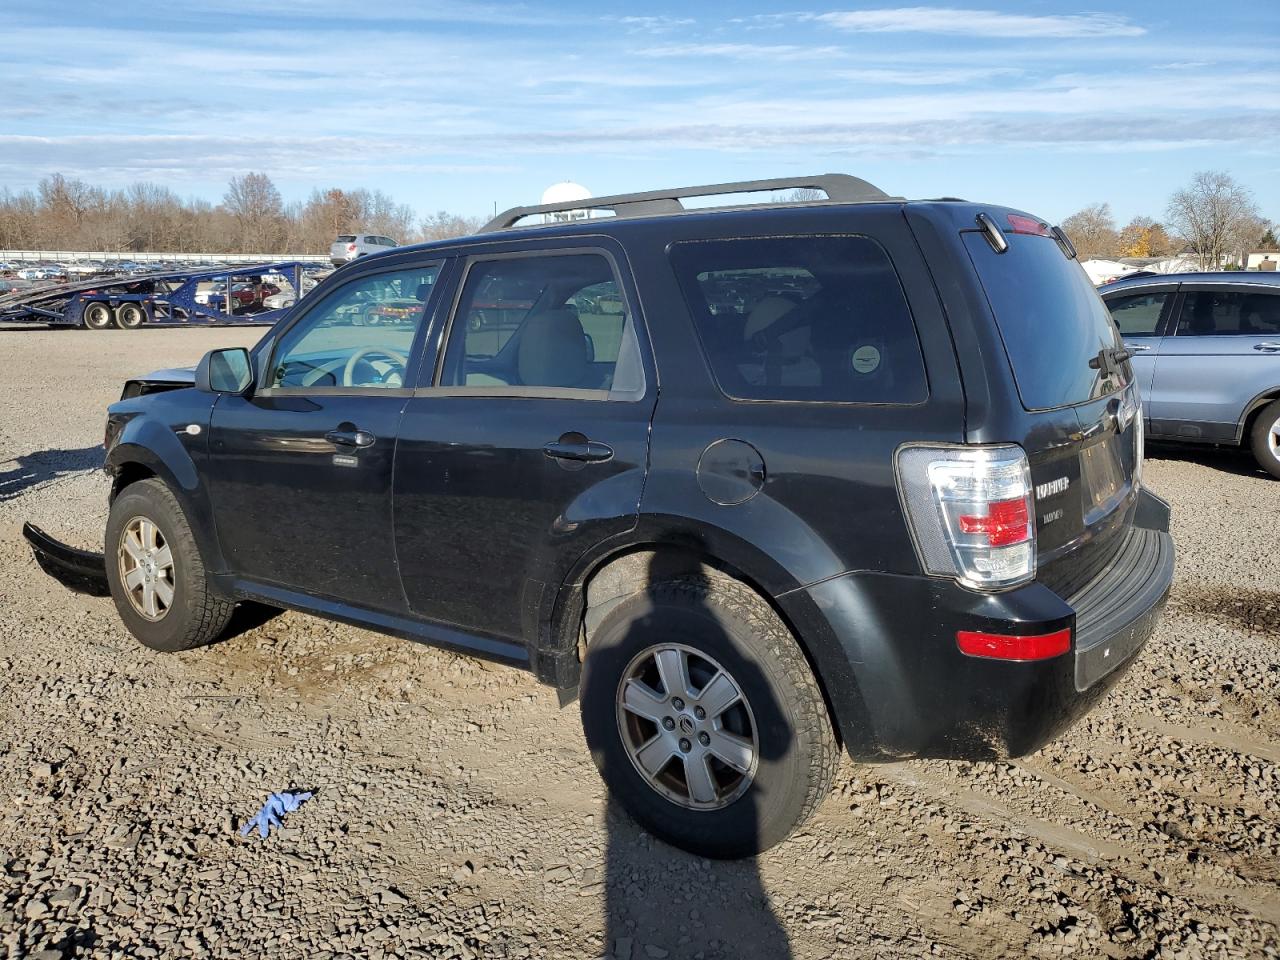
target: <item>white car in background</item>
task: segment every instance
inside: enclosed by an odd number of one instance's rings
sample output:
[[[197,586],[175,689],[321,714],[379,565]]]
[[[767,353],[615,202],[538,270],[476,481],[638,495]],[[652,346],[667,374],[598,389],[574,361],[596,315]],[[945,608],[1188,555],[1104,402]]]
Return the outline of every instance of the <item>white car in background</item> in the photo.
[[[336,267],[363,256],[387,250],[399,245],[396,241],[386,236],[365,234],[339,235],[331,245],[330,260]]]

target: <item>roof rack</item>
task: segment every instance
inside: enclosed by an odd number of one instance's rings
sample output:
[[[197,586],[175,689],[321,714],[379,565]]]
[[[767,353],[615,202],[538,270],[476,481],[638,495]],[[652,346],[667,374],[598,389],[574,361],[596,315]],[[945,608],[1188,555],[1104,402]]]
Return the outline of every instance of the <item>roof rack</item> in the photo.
[[[482,233],[511,228],[529,216],[584,210],[610,210],[618,217],[641,216],[684,212],[688,209],[680,202],[681,198],[794,189],[816,189],[825,192],[827,201],[848,202],[880,201],[895,199],[865,180],[846,174],[823,174],[814,176],[768,179],[666,189],[568,201],[558,203],[513,207],[501,213],[484,226]]]

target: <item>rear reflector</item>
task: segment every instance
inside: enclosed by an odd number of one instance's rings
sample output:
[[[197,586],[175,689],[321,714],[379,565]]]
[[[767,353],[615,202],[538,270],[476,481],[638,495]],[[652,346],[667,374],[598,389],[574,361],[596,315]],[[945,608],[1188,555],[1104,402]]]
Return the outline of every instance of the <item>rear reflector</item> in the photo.
[[[1071,640],[1071,629],[1064,629],[1050,634],[1026,636],[1014,636],[972,631],[959,631],[956,636],[958,648],[965,654],[977,657],[1015,661],[1027,661],[1047,659],[1069,652]]]

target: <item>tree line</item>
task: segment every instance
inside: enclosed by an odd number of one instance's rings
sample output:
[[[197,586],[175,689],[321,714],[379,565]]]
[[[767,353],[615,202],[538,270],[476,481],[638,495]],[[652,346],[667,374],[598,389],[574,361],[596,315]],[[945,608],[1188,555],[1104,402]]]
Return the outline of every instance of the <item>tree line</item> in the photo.
[[[405,243],[464,235],[480,229],[485,219],[442,211],[419,218],[413,209],[378,190],[314,189],[307,201],[286,204],[269,176],[253,172],[232,178],[220,203],[182,198],[166,186],[142,182],[111,191],[56,173],[42,179],[34,190],[0,191],[0,249],[64,249],[129,252],[324,254],[337,235],[360,232],[384,235]]]
[[[1167,204],[1164,222],[1140,215],[1118,229],[1109,203],[1095,203],[1066,218],[1061,224],[1076,247],[1080,259],[1131,257],[1164,257],[1187,253],[1203,270],[1238,265],[1248,251],[1277,249],[1276,226],[1264,219],[1250,191],[1229,175],[1219,171],[1197,172],[1188,186],[1173,193]]]

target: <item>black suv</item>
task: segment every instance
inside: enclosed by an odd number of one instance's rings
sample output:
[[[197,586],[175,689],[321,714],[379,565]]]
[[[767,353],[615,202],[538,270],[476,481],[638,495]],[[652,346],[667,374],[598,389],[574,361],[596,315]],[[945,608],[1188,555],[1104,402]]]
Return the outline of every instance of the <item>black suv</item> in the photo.
[[[1010,757],[1038,749],[1097,701],[1149,637],[1173,576],[1167,506],[1141,488],[1142,421],[1127,353],[1063,232],[1019,211],[950,199],[906,202],[853,177],[831,175],[634,194],[508,211],[478,235],[370,255],[334,273],[251,350],[212,351],[191,374],[133,380],[108,415],[106,467],[114,478],[104,564],[116,605],[130,632],[156,650],[186,650],[217,638],[239,600],[290,608],[526,667],[580,705],[587,742],[609,788],[649,830],[678,845],[711,856],[747,855],[784,839],[826,796],[842,749],[859,761]],[[680,198],[798,188],[823,190],[828,199],[687,210]]]

